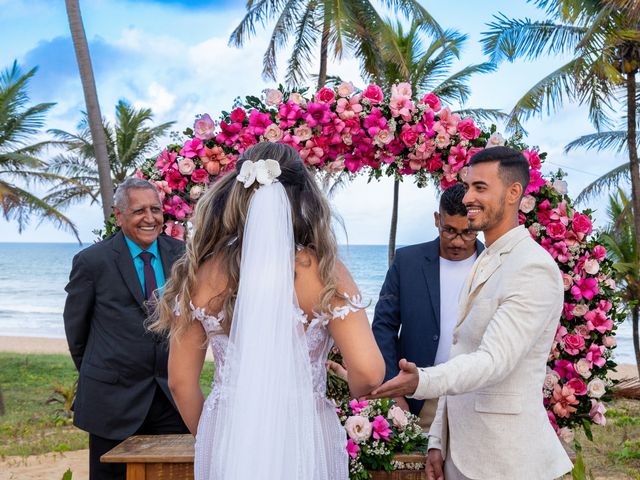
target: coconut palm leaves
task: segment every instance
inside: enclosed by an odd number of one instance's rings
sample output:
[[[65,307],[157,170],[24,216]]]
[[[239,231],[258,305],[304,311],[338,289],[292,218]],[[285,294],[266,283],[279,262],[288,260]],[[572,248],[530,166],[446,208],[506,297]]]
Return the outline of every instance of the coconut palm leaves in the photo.
[[[34,141],[44,123],[45,114],[54,105],[50,103],[41,103],[30,107],[27,90],[29,81],[36,71],[36,67],[24,75],[15,61],[12,66],[0,74],[0,208],[5,219],[17,221],[19,232],[22,232],[33,216],[53,222],[56,226],[70,231],[79,239],[75,225],[53,205],[28,189],[35,184],[46,184],[63,180],[60,176],[43,170],[47,165],[38,157],[50,142],[44,141]]]
[[[318,79],[318,88],[325,84],[327,72],[327,64],[329,53],[339,60],[347,51],[361,58],[374,59],[377,45],[377,31],[382,21],[370,0],[247,0],[247,14],[231,34],[229,43],[240,48],[256,31],[256,26],[275,22],[269,43],[263,59],[263,76],[267,79],[275,80],[277,72],[276,57],[278,52],[293,40],[286,77],[286,82],[291,86],[299,85],[307,76],[307,71],[316,55],[319,40],[320,46],[319,52],[320,68]],[[419,19],[434,32],[441,32],[438,24],[417,0],[384,0],[379,3],[408,17]]]
[[[149,108],[136,109],[122,99],[116,106],[115,124],[111,125],[105,122],[104,128],[113,184],[117,186],[134,173],[136,169],[146,156],[157,149],[158,141],[168,130],[174,122],[170,122],[155,126],[148,125],[153,119],[153,113]],[[59,130],[49,130],[57,139],[59,144],[67,150],[53,158],[49,165],[49,171],[58,174],[63,174],[70,179],[54,190],[46,197],[54,206],[65,206],[88,198],[92,203],[98,201],[100,194],[100,186],[94,147],[86,116],[79,124],[77,134]]]

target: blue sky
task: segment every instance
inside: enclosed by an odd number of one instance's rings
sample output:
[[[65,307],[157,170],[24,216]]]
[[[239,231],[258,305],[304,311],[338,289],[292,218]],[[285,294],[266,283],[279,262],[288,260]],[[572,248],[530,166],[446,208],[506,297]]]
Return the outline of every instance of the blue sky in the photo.
[[[105,117],[112,119],[116,102],[123,97],[135,105],[153,108],[157,122],[176,120],[179,131],[192,124],[195,114],[208,112],[214,118],[231,106],[235,97],[260,93],[263,88],[275,86],[261,79],[262,57],[271,30],[259,27],[256,36],[241,50],[227,46],[228,36],[244,15],[244,2],[240,0],[196,1],[164,0],[80,0],[84,22],[90,46],[102,112]],[[0,68],[7,68],[15,59],[26,69],[36,66],[40,69],[30,85],[33,102],[57,102],[47,118],[47,127],[73,131],[84,108],[82,93],[69,32],[64,2],[45,0],[0,0]],[[568,174],[570,193],[575,195],[594,178],[624,161],[624,157],[606,153],[576,152],[566,156],[562,152],[564,145],[578,136],[592,132],[584,108],[569,104],[554,116],[529,121],[526,126],[529,132],[528,143],[549,152],[546,170],[556,170],[560,165]],[[346,224],[350,244],[382,244],[387,243],[393,185],[389,180],[368,184],[365,178],[359,178],[331,200]],[[522,0],[483,2],[460,0],[456,2],[423,1],[424,5],[443,26],[469,33],[470,39],[459,66],[483,61],[479,38],[494,14],[503,13],[508,16],[542,18],[542,13]],[[530,86],[563,63],[564,58],[549,58],[533,63],[502,64],[496,72],[472,80],[472,97],[466,106],[509,109]],[[419,189],[406,180],[400,191],[398,244],[418,243],[435,237],[432,214],[436,204],[436,193],[430,189]],[[19,236],[15,223],[0,221],[1,241],[74,241],[70,234],[36,222]],[[92,230],[101,226],[101,210],[98,206],[77,205],[64,212],[77,223],[83,241],[93,241]],[[363,87],[356,60],[347,58],[340,63],[332,62],[328,70]],[[603,202],[594,202],[597,220],[603,221]],[[278,65],[284,66],[286,49]]]

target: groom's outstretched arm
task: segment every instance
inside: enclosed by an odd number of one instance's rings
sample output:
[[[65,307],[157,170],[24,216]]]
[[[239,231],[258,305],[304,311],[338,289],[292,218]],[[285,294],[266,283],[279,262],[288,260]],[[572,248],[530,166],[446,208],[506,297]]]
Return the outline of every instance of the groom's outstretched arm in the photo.
[[[401,327],[400,308],[399,275],[396,256],[385,277],[375,309],[374,318],[372,325],[373,334],[385,361],[385,382],[399,374],[397,345],[399,332]]]

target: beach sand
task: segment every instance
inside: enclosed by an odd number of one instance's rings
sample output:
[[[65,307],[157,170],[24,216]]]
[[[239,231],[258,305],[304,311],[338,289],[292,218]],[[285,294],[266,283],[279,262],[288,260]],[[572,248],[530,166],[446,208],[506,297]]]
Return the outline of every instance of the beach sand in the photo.
[[[70,452],[60,453],[50,453],[43,455],[24,457],[8,457],[0,461],[0,480],[60,480],[67,469],[71,468],[73,475],[73,480],[88,480],[88,449]],[[0,336],[0,351],[4,352],[25,353],[45,353],[68,354],[68,347],[65,339],[30,337]],[[618,371],[611,374],[613,378],[623,379],[637,376],[636,366],[629,364],[618,365]]]

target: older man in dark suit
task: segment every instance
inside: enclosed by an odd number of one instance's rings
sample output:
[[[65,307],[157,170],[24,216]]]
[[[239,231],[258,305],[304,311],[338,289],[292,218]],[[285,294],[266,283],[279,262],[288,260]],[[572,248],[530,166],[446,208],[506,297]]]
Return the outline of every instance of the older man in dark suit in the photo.
[[[448,188],[441,196],[438,212],[434,212],[435,224],[439,231],[439,237],[429,242],[398,249],[384,281],[376,307],[372,326],[375,338],[386,362],[385,382],[394,377],[399,373],[398,361],[405,358],[421,367],[431,366],[447,361],[452,341],[452,332],[457,319],[457,310],[459,294],[476,257],[485,247],[476,238],[476,233],[469,229],[465,206],[462,202],[465,192],[463,185],[459,184]],[[420,425],[427,431],[434,417],[438,402],[399,398],[395,399],[400,406],[420,416]]]
[[[131,178],[120,184],[115,196],[115,215],[121,230],[113,236],[82,251],[75,256],[68,285],[64,316],[65,329],[71,355],[80,375],[74,410],[74,425],[90,433],[90,480],[125,479],[125,466],[121,464],[102,464],[99,457],[133,434],[163,434],[188,432],[173,403],[167,382],[168,347],[166,341],[147,332],[144,324],[149,314],[149,300],[153,301],[153,290],[161,289],[170,273],[172,265],[184,252],[184,243],[161,234],[163,223],[162,205],[157,191],[153,185],[145,180]]]

